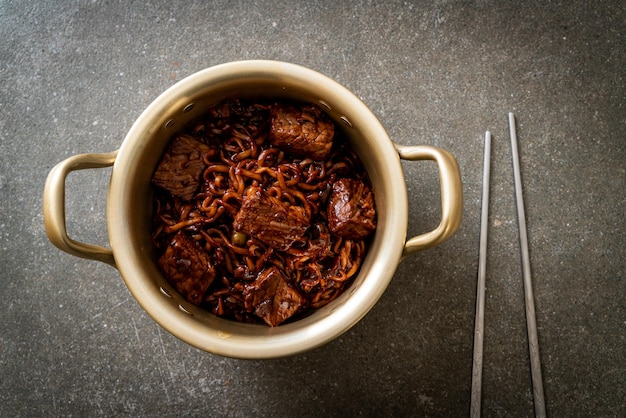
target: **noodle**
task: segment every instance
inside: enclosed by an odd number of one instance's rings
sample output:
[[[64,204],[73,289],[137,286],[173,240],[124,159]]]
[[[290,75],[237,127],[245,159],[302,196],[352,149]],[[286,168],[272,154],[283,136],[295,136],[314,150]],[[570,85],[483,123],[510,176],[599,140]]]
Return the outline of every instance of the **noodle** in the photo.
[[[358,272],[367,250],[367,237],[341,237],[330,231],[327,208],[334,184],[343,179],[358,181],[370,187],[369,179],[358,158],[339,132],[335,133],[331,149],[326,158],[315,159],[274,146],[270,141],[270,102],[247,102],[237,99],[230,99],[209,109],[205,118],[194,125],[186,135],[203,144],[199,162],[203,167],[196,191],[189,200],[161,187],[155,187],[152,239],[159,257],[164,258],[181,233],[191,239],[185,248],[198,248],[209,258],[215,276],[197,304],[218,316],[244,322],[260,322],[259,307],[250,306],[251,292],[280,275],[284,276],[288,288],[295,289],[299,306],[293,319],[300,317],[308,310],[324,306],[342,293]],[[291,224],[271,221],[276,230],[287,235],[293,233],[295,238],[283,248],[234,226],[237,219],[253,192],[277,205],[287,213],[297,213],[305,221],[302,234],[298,235]],[[173,285],[176,279],[164,274]],[[306,114],[306,122],[316,115]],[[160,266],[162,271],[173,268]]]

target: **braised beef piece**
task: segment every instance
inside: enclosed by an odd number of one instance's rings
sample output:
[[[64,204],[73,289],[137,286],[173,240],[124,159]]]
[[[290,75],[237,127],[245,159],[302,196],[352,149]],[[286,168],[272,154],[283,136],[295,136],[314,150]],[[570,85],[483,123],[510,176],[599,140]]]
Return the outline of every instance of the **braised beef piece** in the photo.
[[[153,176],[152,181],[154,184],[168,191],[173,195],[181,198],[185,200],[190,200],[193,196],[198,188],[202,173],[205,167],[202,157],[203,153],[210,151],[210,147],[188,135],[179,135],[172,142],[163,156]]]
[[[284,275],[277,267],[273,266],[260,272],[255,281],[247,285],[244,289],[243,293],[245,301],[245,306],[247,310],[253,312],[260,317],[270,326],[275,327],[303,309],[306,305],[306,299],[295,289],[288,284]]]
[[[310,220],[303,208],[296,206],[289,206],[279,199],[265,192],[260,186],[249,186],[244,197],[241,208],[234,218],[234,230],[253,236],[268,245],[282,251],[286,250],[296,241],[302,237],[310,225]]]
[[[362,181],[344,178],[334,183],[328,206],[328,220],[331,231],[338,236],[354,240],[364,238],[374,231],[376,227],[375,214],[375,206],[373,193],[370,187]]]
[[[296,156],[308,157],[318,161],[326,159],[331,151],[335,125],[319,107],[312,105],[297,107],[285,104],[274,104],[271,109],[271,129],[269,139],[270,143]]]
[[[202,301],[203,297],[216,275],[214,267],[210,261],[209,256],[200,247],[195,241],[184,232],[180,231],[174,237],[158,261],[158,265],[168,281],[182,295],[192,304],[199,305]]]

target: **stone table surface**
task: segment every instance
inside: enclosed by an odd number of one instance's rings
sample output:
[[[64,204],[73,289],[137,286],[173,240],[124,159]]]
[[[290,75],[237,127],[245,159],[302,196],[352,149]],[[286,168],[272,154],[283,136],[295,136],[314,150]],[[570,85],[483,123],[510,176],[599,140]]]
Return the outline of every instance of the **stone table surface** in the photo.
[[[476,294],[484,132],[493,132],[486,297],[482,411],[485,416],[533,416],[533,406],[516,210],[507,114],[516,113],[544,389],[549,416],[626,416],[626,22],[624,1],[287,1],[83,1],[0,1],[0,375],[0,416],[270,416],[274,417],[363,416],[466,416],[469,412]],[[273,59],[301,64],[332,77],[358,95],[380,119],[395,142],[406,145],[431,144],[451,151],[460,163],[464,187],[464,220],[456,235],[438,247],[404,259],[377,305],[353,329],[322,347],[293,357],[259,361],[224,358],[195,349],[164,331],[138,305],[114,267],[65,254],[50,243],[43,228],[42,193],[47,174],[55,164],[75,154],[117,150],[134,121],[161,92],[188,75],[216,64],[243,59]],[[67,231],[78,240],[107,245],[105,210],[110,169],[75,172],[67,178]],[[410,208],[408,236],[429,230],[439,222],[437,169],[431,163],[404,163]]]

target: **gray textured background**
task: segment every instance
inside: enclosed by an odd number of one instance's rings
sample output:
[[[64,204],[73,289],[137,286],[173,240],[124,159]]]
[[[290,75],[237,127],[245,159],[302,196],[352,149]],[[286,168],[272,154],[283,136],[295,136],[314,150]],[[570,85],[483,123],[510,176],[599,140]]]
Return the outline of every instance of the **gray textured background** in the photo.
[[[487,287],[483,408],[484,416],[533,416],[507,112],[516,112],[547,410],[553,416],[626,416],[626,260],[624,215],[626,211],[626,7],[623,1],[255,1],[193,2],[179,1],[0,1],[0,374],[0,416],[284,416],[467,416],[469,409],[482,173],[483,133],[492,130],[493,147]],[[162,91],[186,76],[217,63],[254,58],[277,59],[307,65],[339,81],[364,99],[399,144],[432,144],[449,150],[458,158],[464,180],[465,208],[463,223],[456,236],[439,247],[407,258],[398,268],[395,278],[375,308],[348,333],[319,349],[290,358],[267,361],[246,361],[222,358],[196,350],[163,331],[134,301],[116,270],[101,263],[71,257],[50,245],[43,228],[42,191],[47,172],[58,162],[77,153],[115,151],[136,118]],[[110,169],[75,172],[67,180],[68,232],[82,241],[106,244],[105,199]],[[437,224],[439,191],[436,171],[431,163],[406,163],[411,214],[409,234],[425,231]]]

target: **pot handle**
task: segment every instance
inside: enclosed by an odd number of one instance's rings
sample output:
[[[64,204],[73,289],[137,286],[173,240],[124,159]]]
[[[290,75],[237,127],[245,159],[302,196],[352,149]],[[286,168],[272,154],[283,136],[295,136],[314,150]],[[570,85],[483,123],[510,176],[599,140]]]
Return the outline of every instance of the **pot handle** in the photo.
[[[101,246],[79,242],[74,240],[67,235],[65,212],[65,181],[70,172],[84,169],[109,167],[113,165],[117,155],[117,150],[109,153],[96,153],[75,155],[57,164],[49,173],[45,184],[43,198],[44,224],[49,240],[60,249],[72,255],[104,262],[116,268],[112,250]]]
[[[404,246],[403,257],[418,251],[434,247],[452,236],[458,228],[462,220],[463,198],[461,176],[457,161],[448,151],[432,146],[406,146],[395,144],[396,149],[401,159],[413,161],[424,160],[431,160],[436,162],[439,170],[442,208],[440,223],[437,228],[429,232],[408,239]]]

